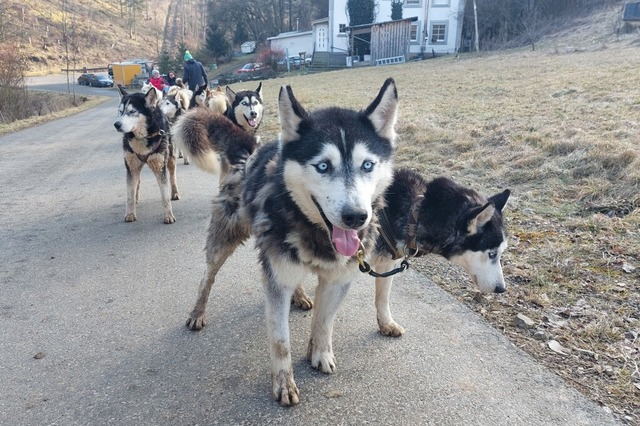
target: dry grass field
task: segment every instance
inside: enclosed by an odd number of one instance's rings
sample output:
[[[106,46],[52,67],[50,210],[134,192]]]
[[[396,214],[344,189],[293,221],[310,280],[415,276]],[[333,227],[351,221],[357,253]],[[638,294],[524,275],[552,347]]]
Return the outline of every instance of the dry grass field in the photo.
[[[278,135],[277,94],[281,84],[291,84],[298,99],[309,109],[332,105],[360,108],[371,102],[386,77],[393,76],[398,84],[400,103],[396,164],[420,171],[426,177],[446,175],[489,195],[508,187],[513,191],[505,212],[510,245],[502,260],[509,291],[501,295],[479,295],[461,270],[435,256],[411,263],[488,321],[521,348],[627,424],[640,425],[640,34],[616,36],[614,32],[619,15],[619,8],[609,10],[538,44],[535,49],[475,55],[452,56],[394,66],[351,69],[264,81],[263,88],[267,111],[261,130],[263,140],[270,140]],[[515,322],[518,313],[527,316],[531,321],[524,326]],[[232,88],[255,88],[258,82],[236,85]]]
[[[587,41],[585,46],[573,47],[547,43],[536,50],[442,58],[403,65],[331,72],[263,82],[268,112],[262,128],[263,140],[274,138],[278,130],[276,98],[280,84],[291,84],[298,99],[311,109],[333,104],[361,108],[370,102],[387,76],[395,77],[399,89],[400,105],[396,165],[414,168],[430,178],[443,174],[490,195],[509,187],[513,194],[505,211],[509,232],[509,248],[502,260],[509,291],[504,295],[477,295],[470,280],[458,268],[435,256],[411,264],[473,309],[525,351],[556,372],[578,390],[617,415],[627,424],[640,424],[640,75],[640,35],[618,40],[611,34],[608,41]],[[533,320],[526,328],[515,324],[516,315],[522,314]]]

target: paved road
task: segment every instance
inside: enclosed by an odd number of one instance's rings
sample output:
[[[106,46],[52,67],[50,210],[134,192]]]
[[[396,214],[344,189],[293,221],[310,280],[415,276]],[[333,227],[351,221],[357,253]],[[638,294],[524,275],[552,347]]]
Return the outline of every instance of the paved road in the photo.
[[[334,346],[339,368],[332,377],[313,371],[304,358],[311,317],[298,310],[291,314],[294,370],[302,393],[300,406],[284,409],[271,400],[267,343],[256,254],[250,245],[239,250],[221,271],[209,305],[207,328],[193,333],[184,327],[204,266],[204,237],[214,180],[191,166],[178,165],[182,199],[174,203],[175,224],[163,225],[158,187],[148,169],[143,175],[137,223],[124,223],[125,179],[119,136],[112,126],[118,100],[112,99],[91,111],[0,138],[0,200],[3,219],[0,234],[0,425],[164,425],[263,424],[358,425],[368,423],[390,425],[615,425],[613,418],[540,365],[422,275],[411,271],[398,278],[392,300],[395,319],[408,330],[399,340],[377,334],[372,281],[364,277],[354,284],[335,324]]]

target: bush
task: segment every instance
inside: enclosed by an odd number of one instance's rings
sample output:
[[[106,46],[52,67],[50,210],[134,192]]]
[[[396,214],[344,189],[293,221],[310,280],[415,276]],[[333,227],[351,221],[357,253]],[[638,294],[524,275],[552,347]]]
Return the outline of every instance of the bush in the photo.
[[[286,55],[284,50],[279,49],[261,48],[258,53],[255,61],[263,64],[267,67],[276,72],[278,68],[278,62],[285,58]]]
[[[15,47],[9,44],[0,44],[0,120],[5,123],[9,123],[21,119],[28,117],[28,97],[25,84],[25,77],[24,72],[26,68],[26,62]]]

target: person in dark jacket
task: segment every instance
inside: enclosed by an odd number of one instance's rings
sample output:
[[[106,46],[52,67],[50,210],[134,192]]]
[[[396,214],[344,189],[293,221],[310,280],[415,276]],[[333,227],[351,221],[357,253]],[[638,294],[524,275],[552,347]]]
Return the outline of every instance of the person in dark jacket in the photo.
[[[175,86],[176,84],[176,75],[174,71],[172,70],[170,70],[167,75],[167,84],[170,86]]]
[[[194,59],[189,51],[187,50],[184,55],[184,61],[185,61],[183,73],[183,82],[188,86],[189,90],[195,91],[198,87],[204,84],[208,84],[208,77],[206,72],[202,64]]]

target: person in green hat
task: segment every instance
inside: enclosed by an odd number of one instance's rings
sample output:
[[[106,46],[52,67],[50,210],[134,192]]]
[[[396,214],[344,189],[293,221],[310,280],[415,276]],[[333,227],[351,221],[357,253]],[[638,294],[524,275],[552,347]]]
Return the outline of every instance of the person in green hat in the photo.
[[[194,91],[204,84],[208,84],[208,76],[202,64],[194,59],[189,50],[186,50],[184,56],[184,61],[185,61],[183,73],[183,80],[184,84],[188,85],[189,90]]]

